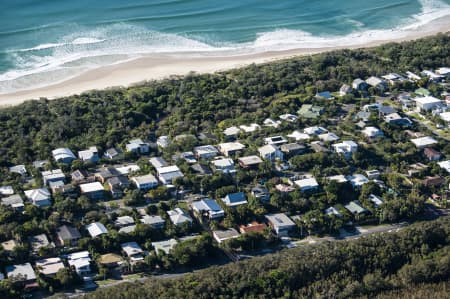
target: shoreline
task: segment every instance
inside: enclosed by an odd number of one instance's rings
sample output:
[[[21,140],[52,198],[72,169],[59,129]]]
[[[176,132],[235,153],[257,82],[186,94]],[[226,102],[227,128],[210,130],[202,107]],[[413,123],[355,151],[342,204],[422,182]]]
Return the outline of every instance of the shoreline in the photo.
[[[187,75],[192,72],[199,73],[213,73],[246,66],[254,63],[259,64],[268,63],[273,61],[343,49],[358,49],[375,47],[386,43],[408,41],[450,31],[450,18],[444,18],[433,21],[419,28],[415,31],[407,32],[403,37],[359,43],[349,46],[339,46],[316,48],[301,48],[277,51],[269,51],[258,53],[223,56],[198,55],[194,57],[183,57],[183,53],[173,54],[151,54],[124,62],[90,70],[76,76],[55,84],[10,93],[0,94],[0,107],[4,107],[17,105],[27,100],[43,98],[53,99],[82,93],[90,90],[132,86],[146,81],[163,79],[174,75],[179,76]]]

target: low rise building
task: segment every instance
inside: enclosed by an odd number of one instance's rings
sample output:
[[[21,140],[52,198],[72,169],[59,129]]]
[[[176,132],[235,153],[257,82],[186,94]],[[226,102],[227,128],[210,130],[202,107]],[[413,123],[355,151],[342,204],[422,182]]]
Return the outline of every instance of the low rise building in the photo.
[[[233,228],[230,228],[226,230],[214,230],[213,232],[213,236],[216,241],[220,244],[227,240],[234,239],[232,238],[237,238],[241,235]]]
[[[205,216],[211,220],[215,219],[219,219],[223,217],[224,217],[224,211],[218,204],[215,200],[207,198],[206,198],[199,201],[195,201],[191,203],[192,210],[198,215],[201,217]]]
[[[158,186],[158,181],[155,176],[151,175],[153,174],[149,174],[147,175],[132,177],[131,179],[138,189],[146,191],[147,190],[154,188]]]
[[[189,223],[190,225],[192,222],[192,218],[189,216],[190,215],[180,208],[174,208],[176,209],[167,211],[167,215],[168,214],[171,221],[174,225],[181,225],[185,223]]]
[[[231,193],[227,195],[223,198],[221,199],[224,204],[229,207],[236,207],[240,205],[243,205],[248,203],[246,199],[245,193],[241,192],[236,192],[238,193]]]
[[[78,156],[80,160],[86,162],[90,162],[94,163],[98,162],[100,158],[99,155],[98,150],[96,146],[92,146],[87,149],[82,151],[80,151],[78,152]]]
[[[234,155],[241,151],[245,148],[245,147],[246,146],[238,142],[229,142],[227,143],[222,143],[218,145],[218,148],[219,150],[224,156],[229,157]]]
[[[181,177],[185,176],[184,175],[179,168],[175,165],[171,166],[169,166],[158,168],[157,171],[158,178],[161,182],[162,183],[166,185],[172,184],[175,179]]]
[[[86,229],[91,237],[94,238],[103,234],[107,234],[108,232],[106,228],[102,223],[98,222],[95,222],[85,226]]]
[[[81,194],[91,199],[103,199],[105,194],[104,193],[104,188],[100,182],[94,182],[92,183],[81,184],[79,185],[81,193]]]
[[[278,236],[283,237],[283,236],[287,236],[290,231],[295,228],[295,224],[286,214],[282,213],[277,213],[275,214],[269,214],[265,216],[269,224]]]

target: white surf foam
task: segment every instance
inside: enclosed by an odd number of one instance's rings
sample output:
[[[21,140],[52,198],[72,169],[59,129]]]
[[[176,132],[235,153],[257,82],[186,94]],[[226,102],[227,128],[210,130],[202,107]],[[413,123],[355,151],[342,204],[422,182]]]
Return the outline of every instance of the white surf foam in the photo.
[[[16,69],[0,74],[0,94],[43,86],[66,80],[87,70],[128,60],[153,53],[164,53],[189,55],[193,56],[204,55],[236,55],[247,53],[307,48],[315,48],[362,45],[379,40],[387,40],[405,37],[432,21],[450,15],[450,5],[437,0],[420,0],[422,7],[421,12],[403,21],[397,28],[385,30],[364,30],[364,24],[354,20],[349,20],[357,29],[352,33],[342,36],[315,36],[307,32],[299,30],[282,29],[258,34],[256,39],[252,42],[236,44],[229,43],[217,44],[212,44],[180,35],[151,31],[143,27],[123,23],[104,26],[94,30],[77,32],[66,36],[53,43],[42,44],[32,48],[17,50],[13,53],[7,53],[16,65]],[[42,50],[47,52],[35,53]]]

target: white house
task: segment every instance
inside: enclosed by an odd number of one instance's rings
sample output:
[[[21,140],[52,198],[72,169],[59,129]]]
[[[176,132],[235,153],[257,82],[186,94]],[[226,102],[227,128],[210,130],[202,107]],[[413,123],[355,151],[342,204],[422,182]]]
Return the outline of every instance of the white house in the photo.
[[[80,151],[78,152],[78,156],[81,161],[89,161],[95,163],[99,160],[99,158],[98,151],[96,146],[92,146],[87,149],[82,151]]]
[[[51,205],[51,196],[49,190],[46,188],[38,188],[40,189],[36,189],[28,190],[24,191],[26,198],[31,201],[32,204],[39,207],[43,207]]]
[[[300,191],[304,192],[318,189],[319,185],[317,181],[314,177],[310,177],[308,178],[304,178],[299,180],[295,180],[294,183],[295,185],[299,187]]]
[[[218,148],[221,153],[227,157],[231,156],[237,153],[245,148],[246,146],[238,142],[229,142],[227,143],[222,143],[218,145]]]
[[[216,241],[220,244],[225,241],[230,239],[237,238],[241,235],[233,228],[230,228],[226,230],[214,230],[213,232],[213,236]]]
[[[260,157],[264,159],[265,160],[273,161],[276,160],[283,160],[284,156],[283,152],[276,146],[271,144],[257,148],[260,155]]]
[[[291,231],[295,226],[295,224],[286,214],[282,213],[279,213],[275,214],[269,214],[264,216],[267,220],[270,226],[271,226],[278,236],[287,236],[290,230]]]
[[[336,153],[344,155],[345,157],[349,157],[353,154],[352,153],[357,151],[358,147],[358,145],[353,141],[343,141],[340,143],[336,143],[332,145],[333,148]]]
[[[55,161],[60,163],[69,164],[74,160],[76,159],[75,155],[73,153],[70,149],[66,148],[58,148],[52,151],[52,153],[53,157]]]
[[[136,242],[132,241],[132,242],[121,243],[121,248],[122,250],[132,262],[142,261],[144,258],[143,253],[144,255],[144,251],[142,249]]]
[[[196,148],[195,146],[193,151],[197,158],[200,159],[211,159],[217,156],[218,152],[217,148],[211,145],[204,145],[202,146],[197,146]]]
[[[77,274],[81,276],[92,273],[91,272],[91,267],[90,269],[91,261],[90,255],[88,251],[83,251],[79,252],[68,254],[67,258],[68,264],[72,267],[74,267]]]
[[[156,169],[159,168],[169,166],[169,164],[161,157],[153,157],[149,159],[150,164]]]
[[[431,146],[438,143],[437,142],[434,138],[433,138],[429,136],[424,136],[426,137],[415,138],[410,140],[416,147],[420,149]]]
[[[176,165],[172,166],[168,166],[159,168],[157,170],[158,179],[165,185],[172,184],[173,180],[174,180],[179,177],[183,177],[184,175]]]
[[[441,168],[445,169],[449,174],[450,172],[450,160],[445,160],[447,161],[438,162],[438,164]]]
[[[311,138],[310,135],[306,134],[307,133],[302,133],[297,130],[296,130],[291,133],[292,134],[287,135],[287,137],[295,139],[297,141],[307,140]]]
[[[94,238],[98,236],[103,234],[107,234],[108,232],[106,228],[102,223],[98,222],[95,222],[85,226],[86,229],[92,238]]]
[[[248,126],[246,125],[241,125],[239,128],[245,132],[248,133],[254,132],[260,129],[260,125],[256,124],[257,123],[253,123]]]
[[[234,161],[230,158],[221,158],[223,159],[218,159],[214,160],[211,162],[214,167],[215,170],[220,172],[225,173],[231,174],[236,172],[235,166],[234,165]]]
[[[191,206],[193,211],[197,213],[199,215],[203,215],[206,213],[209,219],[218,219],[224,217],[224,211],[218,204],[215,200],[207,198],[197,201],[192,202]]]
[[[379,129],[375,127],[371,126],[367,126],[369,127],[365,127],[363,131],[362,129],[362,132],[366,137],[371,138],[375,138],[384,136],[383,132]]]
[[[414,99],[415,103],[416,101],[416,106],[418,111],[429,111],[440,107],[444,103],[439,99],[435,98],[431,96],[427,96],[425,97],[419,97]]]
[[[126,148],[127,152],[133,152],[139,154],[146,154],[150,151],[150,147],[148,143],[143,142],[142,139],[133,139],[135,140],[131,140],[127,145],[126,143]]]
[[[174,225],[180,225],[187,222],[192,223],[192,218],[184,211],[180,208],[174,208],[176,209],[167,211],[167,215],[168,214],[171,221]]]
[[[352,175],[347,177],[347,180],[352,184],[353,188],[359,188],[363,185],[369,182],[369,180],[368,178],[361,174],[354,174]]]
[[[158,180],[151,174],[146,175],[133,177],[131,179],[138,189],[143,190],[148,190],[154,188],[158,186]]]

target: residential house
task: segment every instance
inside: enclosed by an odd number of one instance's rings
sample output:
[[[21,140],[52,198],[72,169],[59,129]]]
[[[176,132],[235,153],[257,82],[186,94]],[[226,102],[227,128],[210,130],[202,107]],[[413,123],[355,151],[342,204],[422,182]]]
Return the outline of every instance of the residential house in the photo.
[[[239,226],[239,230],[241,234],[250,233],[263,233],[267,227],[266,224],[262,223],[258,223],[257,221],[251,221],[253,222],[246,224],[248,225],[241,225]]]
[[[416,103],[417,110],[420,112],[422,111],[427,112],[443,106],[443,102],[439,99],[435,98],[431,96],[427,96],[425,97],[421,97],[413,99]]]
[[[282,237],[287,236],[290,231],[295,228],[295,224],[286,214],[282,213],[278,213],[274,214],[269,214],[264,216],[267,220],[269,224],[278,236]]]
[[[218,204],[215,200],[207,198],[206,198],[199,201],[195,201],[191,203],[191,207],[194,212],[201,218],[204,216],[211,220],[223,218],[224,216],[224,211]]]
[[[113,160],[118,160],[123,158],[123,154],[119,149],[115,148],[110,148],[105,151],[104,156],[106,159]]]
[[[358,201],[352,201],[347,204],[343,206],[351,213],[356,216],[356,215],[360,215],[368,212],[367,211],[367,210],[361,206],[360,202]]]
[[[196,174],[201,176],[206,175],[211,175],[212,173],[211,169],[208,166],[198,163],[193,165],[192,164],[191,168]]]
[[[445,160],[447,161],[438,162],[438,164],[441,168],[445,170],[449,173],[450,173],[450,160]]]
[[[219,171],[226,174],[232,174],[236,173],[236,169],[235,169],[233,160],[230,158],[220,158],[215,160],[214,160],[211,162],[215,170],[215,171]]]
[[[251,195],[262,202],[268,202],[270,199],[270,195],[269,191],[266,187],[261,185],[257,185],[251,189]]]
[[[47,185],[51,182],[55,182],[60,181],[65,182],[65,175],[61,169],[54,169],[56,170],[45,171],[41,172],[42,178],[45,185]]]
[[[435,139],[429,136],[424,136],[426,137],[415,138],[410,140],[417,148],[422,149],[428,147],[429,147],[438,143]]]
[[[363,131],[362,129],[362,133],[368,138],[372,139],[382,137],[384,136],[384,132],[377,128],[372,126],[367,126],[369,127],[365,127]]]
[[[277,128],[281,123],[281,121],[276,121],[272,119],[268,118],[266,119],[265,119],[263,123],[265,126]]]
[[[65,164],[69,164],[74,160],[76,159],[75,155],[73,153],[70,149],[66,148],[58,148],[52,151],[52,153],[53,157],[56,162]]]
[[[127,177],[121,175],[116,177],[112,177],[107,180],[107,184],[111,193],[113,198],[117,199],[118,198],[122,198],[123,194],[123,190],[129,187],[129,181]]]
[[[409,71],[407,71],[406,74],[408,79],[409,79],[414,82],[415,81],[417,81],[421,79],[421,77]]]
[[[367,84],[383,92],[386,90],[387,90],[387,82],[382,79],[374,76],[370,76],[366,81]]]
[[[62,261],[59,257],[55,257],[53,258],[49,258],[37,260],[35,263],[37,271],[42,274],[46,276],[51,276],[49,277],[55,276],[58,271],[65,268],[65,267]]]
[[[64,225],[59,227],[56,231],[56,235],[57,239],[62,246],[69,246],[74,247],[78,245],[78,241],[81,237],[81,235],[79,231],[75,227],[67,225]]]
[[[397,83],[405,81],[406,79],[402,76],[396,73],[390,73],[381,77],[389,83],[389,84],[393,85]]]
[[[247,204],[245,193],[241,192],[236,192],[238,193],[232,193],[228,194],[223,198],[221,199],[224,204],[229,207],[238,207],[236,206]]]
[[[128,152],[132,152],[138,154],[148,154],[150,151],[150,147],[149,143],[143,142],[142,139],[133,139],[135,140],[131,140],[127,145],[126,143],[126,151]]]
[[[300,191],[304,192],[309,191],[317,190],[319,187],[319,185],[317,181],[314,177],[306,177],[301,179],[300,179],[293,182],[295,185],[299,187]]]
[[[165,148],[169,146],[170,142],[170,138],[167,136],[161,136],[157,138],[157,142],[156,142],[158,146],[164,149]]]
[[[259,152],[261,158],[265,160],[272,161],[278,160],[282,160],[284,159],[284,155],[282,151],[280,151],[278,147],[274,145],[270,144],[258,148],[258,152]]]
[[[377,107],[378,113],[380,117],[385,117],[385,116],[393,113],[397,113],[397,110],[394,108],[390,106],[384,105],[378,105]]]
[[[316,136],[323,134],[328,133],[328,130],[322,127],[316,126],[311,126],[313,127],[308,127],[303,130],[305,134],[312,135],[318,135]]]
[[[32,249],[33,253],[38,253],[41,248],[50,248],[54,247],[54,244],[49,242],[48,238],[47,237],[45,234],[41,234],[37,235],[28,237],[28,241]]]
[[[359,78],[353,80],[352,85],[353,89],[357,90],[358,91],[362,91],[367,90],[368,86],[368,84],[363,80]]]
[[[398,113],[393,113],[385,116],[384,119],[388,124],[404,127],[408,127],[412,126],[413,123],[412,122],[409,118],[400,116]]]
[[[108,232],[106,228],[102,223],[98,222],[95,222],[85,226],[86,229],[91,237],[94,238],[103,234],[107,234]]]
[[[331,176],[327,177],[328,181],[334,181],[338,183],[344,183],[348,182],[347,178],[343,175],[333,175],[335,176]]]
[[[445,178],[438,175],[436,176],[432,176],[434,177],[427,176],[422,182],[424,186],[429,187],[435,186],[439,186],[444,184],[446,180]]]
[[[14,211],[18,212],[22,212],[24,209],[24,204],[23,200],[20,195],[17,194],[6,197],[2,198],[1,199],[1,203],[2,205],[11,207]]]
[[[301,117],[309,119],[315,119],[319,117],[322,113],[324,109],[323,107],[319,106],[312,105],[308,104],[303,104],[299,110],[298,113]]]
[[[68,253],[67,260],[68,264],[72,267],[73,267],[76,273],[81,276],[87,275],[91,273],[91,261],[90,255],[88,251],[80,251],[82,252],[77,252],[69,254]]]
[[[140,222],[144,224],[149,225],[156,229],[161,229],[165,227],[165,221],[161,216],[157,215],[143,215],[140,220]]]
[[[239,126],[240,129],[246,133],[251,133],[256,131],[260,129],[260,125],[256,124],[257,123],[253,123],[248,126],[247,125],[243,125]]]
[[[213,236],[216,241],[220,244],[227,240],[235,238],[237,238],[241,235],[233,228],[230,228],[226,230],[214,230],[213,232]]]
[[[171,221],[174,225],[180,225],[184,223],[188,223],[191,224],[192,222],[192,218],[184,211],[180,208],[174,208],[176,209],[167,211],[167,215],[168,214]]]
[[[20,175],[24,177],[26,177],[28,173],[26,169],[25,165],[15,165],[17,166],[10,167],[9,170],[11,173],[15,173]]]
[[[347,158],[351,157],[352,154],[357,151],[358,147],[358,145],[353,141],[343,141],[340,143],[336,143],[332,145],[332,146],[334,150],[337,154],[341,154],[343,155]]]
[[[7,277],[13,279],[14,281],[18,280],[23,283],[24,283],[24,288],[26,289],[38,287],[36,274],[35,273],[30,263],[25,263],[23,264],[14,265],[8,266],[5,269],[5,270]]]
[[[341,216],[342,218],[342,215],[337,208],[336,208],[332,206],[333,207],[330,207],[325,210],[325,214],[330,216],[334,216],[333,215],[340,218]]]
[[[132,262],[144,261],[144,252],[140,246],[135,242],[128,242],[121,244],[121,246],[122,250],[131,261]]]
[[[260,157],[259,157],[255,155],[251,155],[251,156],[242,157],[238,159],[239,165],[243,168],[247,168],[245,169],[252,168],[258,168],[259,165],[263,162]]]
[[[158,186],[158,181],[155,176],[154,176],[151,174],[146,174],[148,175],[136,176],[131,178],[131,179],[137,188],[137,189],[146,191],[147,190],[154,188]]]
[[[101,182],[102,184],[106,183],[107,179],[109,179],[109,178],[121,175],[121,173],[114,167],[101,167],[97,173],[95,173],[95,178]]]
[[[13,190],[12,186],[0,186],[0,195],[3,196],[13,195],[14,193],[14,188]]]
[[[135,225],[135,221],[134,221],[133,217],[129,216],[120,216],[119,218],[118,216],[114,223],[117,228],[121,228]]]
[[[178,242],[176,239],[168,239],[170,240],[166,240],[157,242],[152,242],[152,246],[154,247],[156,253],[162,251],[166,254],[169,254],[170,252]]]
[[[440,160],[440,159],[442,155],[440,152],[432,148],[428,147],[427,147],[425,148],[424,149],[424,154],[429,161],[436,161]]]
[[[450,77],[450,68],[448,67],[441,67],[437,69],[436,68],[436,73],[439,75],[447,77]]]
[[[346,84],[343,84],[340,89],[339,91],[339,95],[342,96],[344,96],[351,93],[352,91],[352,87]]]
[[[310,143],[310,145],[311,149],[315,151],[317,153],[321,152],[325,153],[330,152],[327,147],[326,147],[324,142],[320,141],[314,141]]]
[[[440,82],[444,77],[429,70],[424,70],[420,73],[422,74],[429,78],[430,81],[436,82]]]
[[[16,247],[20,245],[19,242],[13,239],[10,240],[6,241],[5,241],[1,243],[1,245],[6,254],[8,254],[9,255]]]
[[[149,159],[150,164],[156,169],[169,166],[169,164],[161,157],[153,157]]]
[[[295,141],[302,141],[307,140],[311,138],[308,134],[300,132],[296,130],[291,133],[292,134],[287,135],[287,137],[295,139]]]
[[[103,199],[105,194],[104,193],[104,188],[100,182],[94,182],[92,183],[81,184],[79,185],[81,193],[81,194],[91,199]]]
[[[245,148],[245,145],[242,144],[238,142],[229,142],[227,143],[222,143],[218,145],[218,148],[221,153],[227,157],[233,156],[234,155],[241,151]]]
[[[180,154],[180,158],[186,161],[187,163],[192,164],[197,162],[196,157],[192,151],[188,151]]]
[[[38,188],[40,189],[36,189],[28,190],[24,191],[26,198],[34,205],[40,207],[46,207],[51,205],[51,196],[49,190],[46,188]]]
[[[383,202],[382,198],[379,197],[373,194],[370,194],[368,199],[374,204],[375,208],[379,208],[383,203]]]
[[[440,113],[439,116],[441,119],[447,123],[450,123],[450,112],[442,112],[444,113]]]
[[[86,162],[90,162],[94,163],[98,162],[100,158],[98,152],[98,150],[96,146],[92,146],[87,149],[82,151],[80,151],[78,152],[78,156],[80,160]]]
[[[354,174],[350,176],[347,176],[347,179],[351,184],[353,188],[359,188],[363,185],[369,182],[369,179],[363,175],[361,174]]]
[[[321,140],[325,142],[332,142],[336,141],[340,139],[336,134],[329,132],[330,133],[319,134],[318,137]]]
[[[211,145],[202,145],[204,146],[200,146],[194,147],[194,153],[198,159],[211,159],[217,156],[219,152],[216,147],[215,147]]]
[[[161,181],[160,182],[166,185],[172,184],[175,179],[181,177],[185,176],[184,175],[176,165],[172,166],[168,166],[159,168],[157,170],[158,179]]]
[[[290,122],[296,122],[298,120],[298,116],[291,114],[284,114],[279,116],[280,119],[283,120]]]
[[[45,166],[49,164],[49,161],[47,160],[37,160],[32,163],[34,168],[38,170],[40,170],[44,169]]]
[[[95,181],[95,177],[93,176],[89,176],[88,172],[84,170],[75,170],[71,175],[71,183],[75,185],[81,184],[84,183],[89,183]]]
[[[120,175],[126,175],[126,176],[132,173],[140,171],[140,169],[139,165],[135,164],[127,164],[120,166],[116,166],[115,168],[119,174]]]
[[[103,266],[110,269],[118,268],[119,272],[121,270],[120,267],[123,265],[124,261],[122,257],[120,255],[112,253],[108,253],[100,256],[97,260],[98,263]]]
[[[366,173],[367,177],[369,180],[378,179],[380,175],[380,171],[375,169],[373,170],[367,170]]]
[[[232,140],[236,139],[241,130],[237,127],[236,126],[232,126],[232,127],[227,128],[223,131],[224,137],[228,140]]]
[[[293,143],[287,143],[289,144],[284,144],[280,146],[280,150],[288,157],[292,157],[296,155],[302,154],[305,152],[306,148],[303,144]]]

